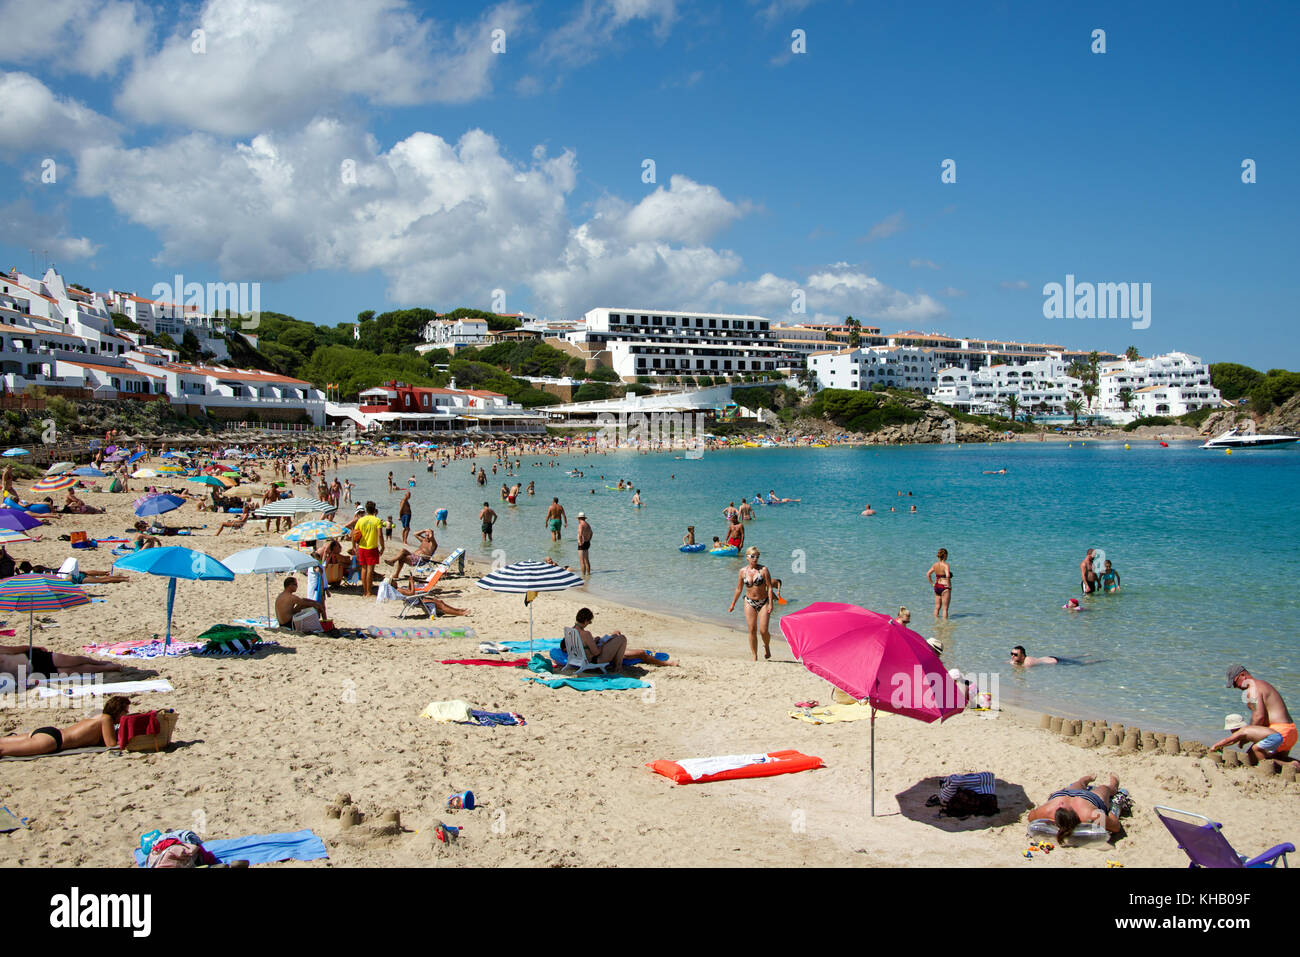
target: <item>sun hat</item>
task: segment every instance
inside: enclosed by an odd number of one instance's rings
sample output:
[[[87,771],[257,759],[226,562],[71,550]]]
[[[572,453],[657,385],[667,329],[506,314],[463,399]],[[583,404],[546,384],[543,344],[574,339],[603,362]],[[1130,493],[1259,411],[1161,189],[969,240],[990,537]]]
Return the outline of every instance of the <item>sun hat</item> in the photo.
[[[1227,676],[1227,687],[1231,689],[1236,687],[1235,682],[1236,678],[1247,670],[1242,664],[1235,664],[1228,667],[1226,674]]]
[[[927,643],[936,653],[941,654],[943,653],[944,647],[942,643],[939,639],[931,637],[925,639]]]
[[[584,512],[580,511],[577,515],[577,518],[582,519],[586,517]]]
[[[1224,728],[1225,731],[1234,731],[1246,726],[1247,723],[1241,714],[1230,714],[1225,717]]]

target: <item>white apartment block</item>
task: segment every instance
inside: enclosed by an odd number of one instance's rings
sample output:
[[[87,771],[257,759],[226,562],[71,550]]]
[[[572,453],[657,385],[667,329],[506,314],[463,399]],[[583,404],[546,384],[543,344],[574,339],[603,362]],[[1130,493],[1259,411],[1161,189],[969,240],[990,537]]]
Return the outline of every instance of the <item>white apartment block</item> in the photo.
[[[626,382],[638,376],[731,376],[783,370],[802,365],[799,355],[779,341],[768,320],[757,316],[601,307],[585,313],[583,328],[564,333],[564,339],[585,355],[609,366]]]
[[[1209,366],[1198,357],[1180,352],[1172,352],[1167,354],[1133,361],[1128,359],[1102,363],[1099,368],[1097,404],[1110,418],[1125,421],[1141,416],[1177,416],[1208,406],[1222,405],[1221,393],[1211,385]],[[1128,410],[1123,409],[1125,389],[1128,396]]]
[[[874,386],[912,390],[927,394],[933,392],[937,384],[937,365],[934,350],[899,346],[869,346],[814,353],[807,357],[807,367],[814,377],[815,388],[819,390],[828,388],[869,390]]]
[[[999,364],[974,370],[951,366],[938,372],[938,384],[932,396],[936,401],[955,409],[976,414],[1004,416],[1008,413],[1007,399],[1015,397],[1018,407],[1017,415],[1065,415],[1068,401],[1083,398],[1082,381],[1067,374],[1068,364],[1062,360],[1050,358],[1027,362],[1022,365]]]
[[[439,319],[428,321],[423,330],[424,342],[435,348],[446,348],[452,350],[469,346],[479,346],[487,343],[488,327],[486,320],[466,317],[458,319]]]

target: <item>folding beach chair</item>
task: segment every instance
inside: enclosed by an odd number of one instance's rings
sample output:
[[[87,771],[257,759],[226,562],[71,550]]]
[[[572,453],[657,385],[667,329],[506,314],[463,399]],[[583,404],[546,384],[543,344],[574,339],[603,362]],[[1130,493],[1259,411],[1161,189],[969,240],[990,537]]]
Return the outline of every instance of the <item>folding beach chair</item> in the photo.
[[[445,557],[442,561],[435,563],[431,560],[427,560],[413,569],[413,572],[422,574],[431,572],[436,577],[440,578],[449,572],[453,563],[458,563],[458,575],[464,576],[465,549],[461,547],[456,549]]]
[[[1163,806],[1154,806],[1157,816],[1178,842],[1178,847],[1188,855],[1190,868],[1243,868],[1274,867],[1280,857],[1284,868],[1289,868],[1286,855],[1296,851],[1292,843],[1279,844],[1259,856],[1249,859],[1237,853],[1221,832],[1221,825],[1201,815]],[[1166,814],[1176,814],[1197,819],[1204,825],[1166,816]]]
[[[450,569],[451,563],[459,556],[463,562],[464,549],[461,548],[452,553],[435,567],[434,572],[420,589],[413,595],[406,597],[402,607],[399,611],[397,617],[403,617],[408,609],[414,608],[423,611],[432,616],[432,613],[424,603],[431,593],[434,587],[439,581]]]
[[[586,671],[592,671],[603,672],[608,670],[610,663],[606,662],[593,662],[588,659],[585,646],[576,627],[565,627],[564,632],[564,646],[567,662],[562,671],[572,668],[576,669],[573,675],[579,675]]]

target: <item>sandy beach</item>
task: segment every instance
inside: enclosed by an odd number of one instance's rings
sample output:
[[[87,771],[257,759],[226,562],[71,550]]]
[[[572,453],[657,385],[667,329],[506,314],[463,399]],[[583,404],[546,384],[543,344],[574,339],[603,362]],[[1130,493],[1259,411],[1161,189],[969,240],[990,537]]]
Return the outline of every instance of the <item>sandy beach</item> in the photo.
[[[522,681],[523,669],[438,664],[439,659],[476,657],[477,642],[527,639],[529,613],[519,596],[492,594],[474,585],[478,570],[467,564],[466,577],[447,577],[437,595],[472,614],[433,623],[476,630],[472,638],[342,639],[263,630],[277,645],[245,658],[123,659],[125,678],[164,677],[176,690],[134,696],[132,711],[174,707],[181,717],[171,749],[157,754],[107,752],[0,763],[4,805],[32,820],[30,828],[0,835],[0,864],[127,867],[142,832],[189,827],[210,838],[313,828],[326,842],[330,860],[278,866],[808,866],[1105,867],[1108,859],[1130,867],[1185,867],[1186,860],[1150,809],[1157,803],[1185,809],[1220,820],[1233,845],[1254,854],[1294,835],[1297,783],[1185,754],[1121,754],[1113,747],[1086,748],[1041,728],[1039,713],[966,711],[939,726],[881,713],[876,726],[876,818],[869,816],[869,721],[812,725],[787,716],[797,700],[830,701],[830,687],[794,661],[778,633],[771,662],[749,662],[744,632],[594,598],[581,589],[542,595],[533,606],[538,638],[555,639],[583,604],[597,611],[595,629],[625,631],[633,646],[668,651],[681,666],[645,670],[653,688],[583,693]],[[1025,811],[1080,775],[1116,773],[1136,803],[1124,836],[1108,848],[1068,848],[1025,860]],[[57,652],[81,653],[82,645],[147,637],[164,629],[165,579],[133,574],[128,583],[84,586],[104,602],[53,613],[37,629],[35,642]],[[823,769],[756,780],[677,786],[643,766],[653,760],[795,749],[823,758]],[[263,576],[239,576],[231,583],[181,581],[172,634],[189,639],[213,624],[265,614],[266,584]],[[134,493],[79,493],[104,515],[55,517],[42,542],[9,546],[14,557],[53,566],[75,553],[85,569],[108,570],[109,549],[74,551],[56,536],[79,529],[100,537],[129,527]],[[994,818],[946,819],[923,805],[947,773],[994,771],[1002,813]],[[283,543],[259,521],[214,538],[214,516],[188,505],[164,517],[170,525],[210,525],[187,539],[167,539],[221,558],[251,545]],[[453,699],[526,717],[527,726],[490,728],[436,723],[419,715],[428,703]],[[351,590],[331,594],[329,615],[341,628],[396,624],[397,603],[377,604]],[[0,735],[71,723],[97,710],[18,707],[0,698]],[[368,816],[360,826],[344,829],[325,807],[343,792]],[[459,843],[444,846],[432,837],[437,821],[465,827]],[[447,796],[472,789],[481,808],[448,812]],[[8,615],[14,644],[26,642],[27,619]],[[401,812],[402,831],[375,826],[388,809]]]

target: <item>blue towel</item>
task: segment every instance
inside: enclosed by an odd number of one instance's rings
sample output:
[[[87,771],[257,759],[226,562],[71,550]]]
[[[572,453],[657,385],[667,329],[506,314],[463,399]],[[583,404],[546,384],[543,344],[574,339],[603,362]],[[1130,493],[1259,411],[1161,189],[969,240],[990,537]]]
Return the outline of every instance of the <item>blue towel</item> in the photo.
[[[649,683],[637,679],[612,675],[588,675],[568,677],[543,678],[536,675],[528,675],[520,680],[535,681],[551,688],[570,687],[580,691],[601,690],[619,690],[643,687],[651,687]]]
[[[223,863],[244,860],[249,862],[250,866],[287,860],[297,860],[308,861],[328,857],[324,842],[308,828],[297,832],[248,836],[240,838],[205,841],[203,846]],[[138,847],[134,853],[138,866],[143,867],[146,857]]]
[[[530,641],[513,640],[511,641],[502,641],[497,644],[512,653],[529,652],[530,646]],[[543,654],[553,653],[553,649],[560,649],[560,645],[553,645],[551,640],[542,640],[531,643],[533,649],[536,653]]]

